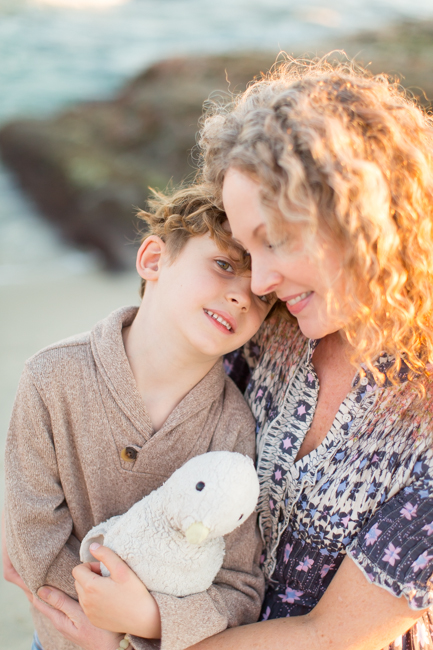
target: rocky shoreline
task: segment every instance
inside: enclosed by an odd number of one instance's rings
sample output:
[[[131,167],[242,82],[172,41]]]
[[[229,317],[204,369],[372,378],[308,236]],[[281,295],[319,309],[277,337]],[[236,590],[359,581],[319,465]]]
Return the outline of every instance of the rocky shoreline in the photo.
[[[111,101],[80,104],[49,119],[15,120],[0,129],[0,150],[2,158],[14,174],[23,190],[30,196],[44,216],[54,224],[68,241],[82,248],[98,250],[107,268],[115,270],[132,265],[140,227],[134,216],[136,207],[145,206],[149,186],[164,189],[170,181],[175,184],[194,175],[194,163],[191,156],[203,103],[211,93],[214,99],[243,90],[252,78],[272,65],[276,54],[245,53],[241,55],[213,56],[171,59],[154,65],[127,84]],[[376,73],[383,72],[399,76],[403,85],[426,105],[433,96],[433,22],[403,22],[380,32],[363,33],[350,39],[325,43],[320,49],[321,53],[334,49],[342,49]]]

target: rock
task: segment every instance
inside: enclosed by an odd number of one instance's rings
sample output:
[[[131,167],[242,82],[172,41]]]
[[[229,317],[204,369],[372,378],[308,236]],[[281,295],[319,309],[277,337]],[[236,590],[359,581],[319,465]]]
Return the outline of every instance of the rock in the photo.
[[[380,31],[373,31],[363,32],[348,39],[343,39],[338,43],[338,47],[345,50],[347,54],[365,66],[375,74],[386,73],[396,78],[422,104],[427,108],[431,108],[433,97],[433,20],[416,21],[412,20],[407,20],[388,27]],[[336,47],[336,43],[330,43],[330,47]]]
[[[218,94],[242,90],[257,73],[272,64],[273,56],[247,54],[236,56],[195,57],[167,60],[153,66],[126,85],[112,101],[96,102],[81,104],[50,119],[15,120],[0,130],[0,150],[4,161],[12,169],[24,191],[28,193],[44,215],[56,225],[67,240],[81,247],[95,249],[101,253],[108,269],[119,269],[131,265],[134,260],[139,227],[134,215],[136,207],[145,207],[149,186],[163,190],[170,181],[176,184],[195,171],[189,155],[194,144],[203,102],[212,92]]]
[[[173,59],[156,64],[127,84],[112,101],[84,103],[47,120],[17,120],[0,129],[0,151],[4,160],[13,171],[24,190],[29,194],[45,216],[53,222],[70,242],[100,251],[107,267],[113,269],[122,268],[133,263],[139,227],[134,217],[135,208],[145,206],[149,186],[164,189],[171,180],[174,184],[194,175],[194,166],[191,156],[203,103],[211,92],[216,97],[243,90],[248,82],[262,70],[267,70],[274,61],[274,54],[244,54],[239,55],[196,57]],[[433,21],[407,21],[378,32],[368,32],[322,44],[321,53],[337,48],[342,49],[375,72],[384,72],[398,75],[405,87],[409,89],[426,105],[433,96]]]

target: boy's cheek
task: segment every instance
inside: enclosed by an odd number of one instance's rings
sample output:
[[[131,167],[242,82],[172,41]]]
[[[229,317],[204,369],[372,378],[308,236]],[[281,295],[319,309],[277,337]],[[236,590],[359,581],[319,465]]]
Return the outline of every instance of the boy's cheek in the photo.
[[[268,311],[262,311],[262,313],[256,313],[253,319],[250,313],[249,320],[245,327],[240,341],[238,347],[244,344],[251,339],[251,337],[255,335],[264,321],[267,315]]]

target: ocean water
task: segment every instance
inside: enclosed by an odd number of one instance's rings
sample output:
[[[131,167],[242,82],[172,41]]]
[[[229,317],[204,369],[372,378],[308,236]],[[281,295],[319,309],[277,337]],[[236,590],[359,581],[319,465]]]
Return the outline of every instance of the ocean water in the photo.
[[[328,37],[372,27],[378,28],[398,19],[433,17],[433,0],[304,0],[300,3],[292,0],[155,0],[0,0],[0,123],[21,116],[45,116],[77,101],[110,96],[126,79],[157,60],[175,55],[263,49],[273,51],[310,50]],[[0,286],[85,273],[98,267],[98,260],[91,254],[75,250],[61,241],[55,231],[41,219],[33,205],[22,195],[5,169],[0,166]]]

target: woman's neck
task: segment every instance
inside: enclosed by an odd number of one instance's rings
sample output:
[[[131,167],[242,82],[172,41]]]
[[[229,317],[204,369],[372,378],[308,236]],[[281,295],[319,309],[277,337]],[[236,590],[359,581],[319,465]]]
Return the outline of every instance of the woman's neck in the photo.
[[[334,367],[338,368],[343,374],[351,376],[353,381],[355,370],[350,360],[352,351],[352,347],[342,331],[337,331],[326,336],[320,340],[314,352],[312,361],[321,385],[323,379],[330,374],[333,374]]]
[[[355,373],[354,366],[350,363],[351,347],[346,338],[342,336],[338,331],[322,338],[314,351],[312,361],[319,380],[319,391],[317,403],[311,426],[304,439],[297,456],[296,461],[308,454],[319,446],[325,438],[342,403],[350,391]]]

